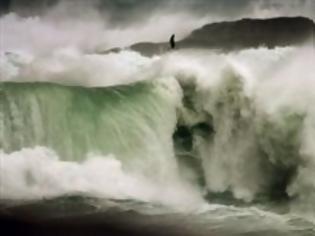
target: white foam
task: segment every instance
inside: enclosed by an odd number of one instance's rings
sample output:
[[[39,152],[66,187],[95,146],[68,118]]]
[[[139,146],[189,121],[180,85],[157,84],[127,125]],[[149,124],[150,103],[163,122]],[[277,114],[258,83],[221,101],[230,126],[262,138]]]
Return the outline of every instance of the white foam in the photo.
[[[89,154],[86,161],[81,163],[64,161],[60,160],[56,153],[49,149],[42,147],[38,147],[31,149],[26,148],[19,151],[8,154],[2,152],[0,155],[0,175],[1,183],[0,188],[1,190],[0,199],[17,199],[24,200],[39,199],[60,196],[67,194],[80,194],[102,198],[117,199],[132,199],[146,202],[162,204],[173,207],[178,207],[181,209],[195,207],[202,203],[198,192],[196,192],[189,186],[179,182],[175,182],[171,180],[167,183],[155,182],[151,179],[129,171],[125,168],[122,162],[118,160],[112,155],[106,156],[102,156],[94,154]]]

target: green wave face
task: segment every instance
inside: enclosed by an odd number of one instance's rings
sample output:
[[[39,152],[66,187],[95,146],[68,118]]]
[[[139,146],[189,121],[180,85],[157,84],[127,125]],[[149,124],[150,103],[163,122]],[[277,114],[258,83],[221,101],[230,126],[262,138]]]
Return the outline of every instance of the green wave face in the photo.
[[[46,83],[1,83],[1,111],[0,148],[9,153],[28,147],[45,146],[55,151],[62,160],[81,162],[87,158],[90,153],[104,156],[112,154],[123,163],[124,168],[160,181],[173,178],[177,172],[211,192],[221,192],[230,191],[234,194],[242,194],[236,198],[252,199],[262,193],[286,195],[286,188],[299,165],[300,155],[299,135],[304,117],[294,113],[282,114],[279,123],[255,108],[252,100],[245,96],[240,78],[227,72],[218,86],[198,93],[192,88],[196,85],[181,85],[181,92],[177,91],[179,96],[183,93],[182,103],[177,103],[170,97],[168,85],[158,82],[140,82],[129,85],[101,88],[72,87]],[[193,173],[192,178],[188,177],[186,171]]]
[[[69,87],[45,83],[4,83],[0,85],[1,106],[0,115],[1,119],[0,140],[0,148],[7,152],[11,152],[25,147],[44,146],[51,148],[56,151],[63,160],[71,160],[80,161],[90,152],[101,154],[113,154],[117,157],[126,161],[130,158],[141,158],[167,157],[172,155],[172,144],[171,137],[176,121],[176,108],[166,97],[162,90],[153,83],[145,82],[125,86],[102,88]]]

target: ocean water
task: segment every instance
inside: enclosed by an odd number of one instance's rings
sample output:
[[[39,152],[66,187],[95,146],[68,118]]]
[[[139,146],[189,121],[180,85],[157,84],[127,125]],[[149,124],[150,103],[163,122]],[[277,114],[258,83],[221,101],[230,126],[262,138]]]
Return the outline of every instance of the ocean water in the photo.
[[[84,235],[89,232],[117,235],[301,235],[315,235],[314,215],[315,185],[315,103],[314,50],[306,46],[272,49],[262,48],[226,53],[208,50],[184,50],[169,52],[160,56],[146,57],[129,50],[104,55],[84,52],[72,47],[60,48],[50,53],[35,53],[31,50],[2,50],[0,62],[1,81],[0,88],[0,204],[1,219],[18,234],[54,235],[58,233]]]

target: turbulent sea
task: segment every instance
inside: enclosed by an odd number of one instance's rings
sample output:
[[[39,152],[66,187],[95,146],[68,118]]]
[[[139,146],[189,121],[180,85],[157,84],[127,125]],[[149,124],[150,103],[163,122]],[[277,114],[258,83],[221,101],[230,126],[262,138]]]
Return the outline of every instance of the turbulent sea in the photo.
[[[1,220],[14,234],[63,235],[211,235],[215,236],[232,235],[315,235],[315,103],[314,50],[307,47],[288,47],[271,49],[261,48],[225,53],[208,50],[183,50],[168,52],[160,56],[146,57],[132,51],[104,54],[84,53],[74,48],[59,49],[48,55],[34,55],[26,51],[2,51],[0,62],[1,81],[0,90],[0,201]]]

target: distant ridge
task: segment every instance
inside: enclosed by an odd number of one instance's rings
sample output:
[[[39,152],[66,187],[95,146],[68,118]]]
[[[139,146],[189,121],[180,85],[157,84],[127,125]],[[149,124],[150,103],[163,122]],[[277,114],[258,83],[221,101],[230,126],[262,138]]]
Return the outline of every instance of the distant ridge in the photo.
[[[238,50],[248,48],[255,48],[261,46],[272,48],[279,46],[288,46],[301,44],[311,40],[314,42],[315,34],[315,23],[311,19],[304,17],[276,17],[278,18],[260,19],[243,19],[235,21],[226,22],[222,22],[207,24],[200,28],[193,31],[185,38],[177,42],[177,48],[181,49],[190,48],[203,48],[227,51]],[[145,42],[140,42],[127,47],[131,49],[147,56],[151,56],[155,54],[160,54],[169,51],[169,47],[168,42],[157,43]],[[120,51],[120,48],[115,48],[105,51],[105,53],[110,52]]]

